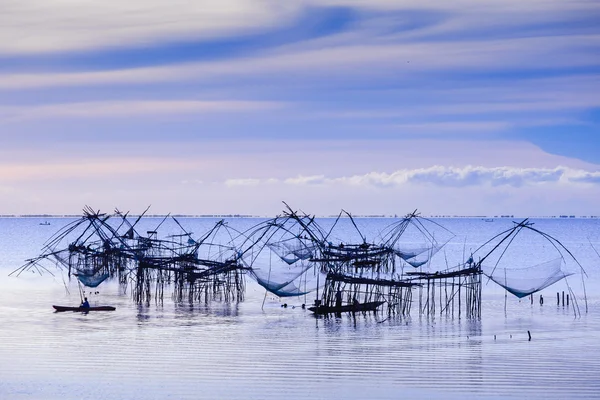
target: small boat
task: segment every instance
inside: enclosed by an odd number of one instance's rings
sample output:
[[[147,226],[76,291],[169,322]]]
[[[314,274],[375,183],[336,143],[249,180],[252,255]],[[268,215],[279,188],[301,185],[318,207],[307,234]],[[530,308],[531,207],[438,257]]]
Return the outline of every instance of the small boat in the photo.
[[[111,306],[95,306],[84,308],[86,307],[81,307],[63,306],[53,305],[53,309],[54,308],[56,312],[62,312],[69,311],[78,312],[101,311],[115,311],[116,309],[115,307]]]
[[[383,301],[374,301],[376,302],[371,302],[352,304],[345,305],[339,306],[315,306],[307,308],[314,313],[318,315],[323,315],[332,313],[355,312],[372,311],[376,311],[377,307],[378,307],[384,303]]]
[[[47,226],[51,225],[50,222],[46,221],[42,222],[40,222],[39,225]]]

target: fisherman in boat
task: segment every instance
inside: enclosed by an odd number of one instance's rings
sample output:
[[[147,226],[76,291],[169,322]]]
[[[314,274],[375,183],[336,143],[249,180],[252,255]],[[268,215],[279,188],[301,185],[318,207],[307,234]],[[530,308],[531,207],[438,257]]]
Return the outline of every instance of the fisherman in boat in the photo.
[[[90,307],[90,305],[88,301],[87,297],[85,297],[83,302],[81,303],[80,307],[82,308],[89,309]]]

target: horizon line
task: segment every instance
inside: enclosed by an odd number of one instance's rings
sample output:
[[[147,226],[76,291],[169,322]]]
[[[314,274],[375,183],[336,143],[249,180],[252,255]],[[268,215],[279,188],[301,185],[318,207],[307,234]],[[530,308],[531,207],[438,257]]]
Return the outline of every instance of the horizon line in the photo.
[[[600,215],[576,215],[572,214],[550,215],[524,216],[512,214],[508,215],[469,215],[447,214],[434,214],[434,215],[421,216],[425,218],[470,218],[493,219],[527,218],[544,219],[600,219]],[[270,215],[236,214],[172,214],[128,214],[127,217],[138,217],[143,216],[149,218],[163,218],[171,216],[177,218],[273,218],[281,215]],[[83,216],[80,214],[0,214],[0,218],[78,218]],[[355,214],[351,218],[404,218],[404,215],[394,214]],[[346,215],[308,215],[318,218],[350,218]]]

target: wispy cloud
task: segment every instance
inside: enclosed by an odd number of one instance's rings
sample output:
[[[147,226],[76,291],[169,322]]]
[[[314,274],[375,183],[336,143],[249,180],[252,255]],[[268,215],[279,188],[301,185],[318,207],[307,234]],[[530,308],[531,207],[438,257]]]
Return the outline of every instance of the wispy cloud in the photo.
[[[267,132],[275,119],[300,130],[297,120],[320,120],[317,136],[334,137],[357,119],[361,125],[351,127],[355,135],[387,136],[393,134],[428,135],[492,133],[497,135],[522,128],[550,125],[581,125],[587,111],[600,106],[596,90],[600,77],[596,71],[600,64],[600,31],[591,24],[581,24],[600,12],[592,1],[535,0],[522,5],[515,0],[487,2],[485,6],[473,0],[454,2],[315,0],[286,6],[269,0],[229,0],[217,7],[213,2],[178,3],[167,6],[155,1],[126,3],[110,0],[100,9],[92,5],[67,7],[57,1],[11,2],[3,14],[0,4],[0,37],[11,39],[0,44],[0,53],[12,54],[17,66],[0,67],[0,114],[4,119],[25,120],[58,116],[66,118],[138,116],[170,114],[221,113],[226,125],[232,120],[229,113],[275,109],[285,103],[295,105],[293,111],[260,121],[252,134]],[[136,46],[141,43],[150,50],[170,41],[213,45],[201,57],[147,56],[138,63],[124,52],[111,56],[110,49],[97,58],[98,65],[79,60],[107,46]],[[297,40],[286,40],[292,31],[311,29],[295,25],[301,17],[310,22],[322,9],[347,9],[353,23]],[[259,27],[265,35],[235,53],[215,52],[220,40],[243,37],[245,30]],[[50,59],[20,58],[18,52],[32,53],[49,52],[68,61],[45,64]],[[40,42],[40,49],[30,47],[21,27],[30,26],[31,38],[47,38],[51,43]],[[212,91],[219,100],[193,101],[191,93]],[[141,86],[156,99],[167,97],[180,100],[150,100],[138,97]],[[46,98],[62,99],[62,104],[39,104]],[[17,68],[38,61],[35,69]],[[135,92],[139,100],[112,100],[132,97]],[[274,46],[268,32],[279,38]],[[278,34],[271,30],[275,25],[284,30]],[[17,93],[20,105],[10,104]],[[314,132],[316,127],[304,125],[304,130]],[[70,43],[66,36],[83,43]],[[84,53],[72,49],[84,46]],[[39,90],[51,96],[38,96]],[[337,21],[324,21],[333,26]],[[173,53],[186,53],[185,48]],[[493,18],[493,27],[486,22]]]
[[[224,182],[225,185],[230,187],[235,186],[257,186],[261,184],[261,183],[265,183],[269,180],[264,180],[252,178],[238,178],[236,179],[229,179]]]
[[[55,0],[10,1],[0,3],[0,35],[3,39],[0,45],[0,53],[24,53],[75,50],[133,45],[144,45],[164,41],[190,38],[206,38],[256,30],[282,23],[297,7],[267,0],[222,0],[218,2],[207,0],[188,1],[184,0],[174,0],[167,2],[156,0],[133,0],[125,2],[116,0],[106,0],[102,2],[67,3]],[[22,32],[25,26],[28,32]]]
[[[279,179],[275,178],[262,179],[256,178],[238,178],[234,179],[228,179],[224,181],[224,185],[228,187],[235,187],[240,186],[251,187],[255,187],[261,185],[271,185],[279,182]]]
[[[600,184],[600,172],[589,172],[580,170],[572,171],[568,178],[571,182],[577,182],[595,184]]]
[[[60,52],[111,47],[144,46],[170,41],[224,37],[256,31],[267,31],[272,27],[288,24],[306,13],[319,8],[343,7],[353,9],[356,13],[373,12],[382,14],[404,12],[417,19],[416,10],[425,13],[436,13],[435,23],[429,22],[420,27],[408,30],[411,35],[429,35],[460,31],[466,28],[488,27],[487,18],[481,18],[480,14],[493,15],[495,26],[511,27],[563,19],[572,14],[590,14],[597,10],[593,1],[530,0],[525,3],[513,0],[479,2],[472,0],[464,0],[451,2],[436,0],[426,2],[414,0],[393,1],[385,0],[312,0],[297,2],[283,2],[275,0],[224,0],[217,2],[209,0],[187,1],[133,0],[125,2],[116,0],[104,0],[102,4],[88,3],[67,3],[56,0],[27,0],[23,1],[3,1],[0,5],[0,53]],[[23,33],[23,27],[27,27],[27,33]]]
[[[427,122],[407,124],[408,123],[393,124],[390,127],[398,131],[416,134],[425,133],[443,135],[449,132],[464,134],[474,133],[479,134],[504,130],[510,126],[510,123],[505,121],[451,121],[447,122]],[[432,114],[436,112],[433,109]]]
[[[278,180],[273,178],[267,179],[229,179],[224,183],[229,186],[250,184],[256,186],[266,183],[281,182],[288,185],[302,186],[315,185],[338,185],[388,187],[407,185],[429,185],[439,187],[466,187],[470,186],[493,187],[507,186],[518,187],[533,185],[556,184],[566,185],[587,184],[600,184],[600,172],[593,172],[563,167],[550,168],[482,167],[478,166],[454,167],[434,166],[427,168],[399,170],[392,173],[378,172],[372,172],[360,175],[337,177],[327,177],[323,175],[309,176],[300,176]]]
[[[313,176],[300,176],[293,178],[286,178],[283,182],[287,184],[294,185],[308,185],[325,184],[331,181],[323,175],[315,175]]]
[[[193,210],[200,195],[218,207],[266,203],[287,193],[288,197],[314,203],[316,209],[326,203],[363,205],[396,209],[400,193],[411,192],[404,205],[419,200],[433,208],[472,208],[464,199],[479,203],[479,210],[508,206],[537,208],[536,198],[543,198],[552,210],[557,197],[594,209],[600,184],[597,166],[580,160],[600,163],[598,142],[600,65],[600,7],[595,0],[456,0],[313,0],[293,1],[269,0],[127,1],[107,0],[98,4],[52,0],[9,0],[0,2],[0,120],[0,181],[23,191],[9,197],[14,210],[33,196],[56,199],[56,204],[81,203],[82,184],[93,198],[130,198],[143,203],[161,195],[167,210],[184,203]],[[44,184],[53,195],[38,194]],[[390,195],[374,199],[373,193],[384,192]],[[499,199],[498,193],[511,192],[511,196]],[[210,185],[210,196],[201,193]],[[499,203],[490,206],[490,195]],[[162,189],[166,185],[179,195]]]
[[[546,62],[546,68],[595,67],[600,66],[600,60],[592,55],[600,46],[600,35],[592,34],[563,37],[546,36],[529,38],[478,39],[449,41],[445,40],[411,43],[401,41],[382,44],[374,39],[366,40],[362,44],[350,43],[334,43],[326,47],[299,45],[291,45],[280,49],[263,52],[259,50],[255,56],[237,57],[226,60],[178,63],[173,65],[90,71],[31,73],[6,73],[1,75],[0,89],[14,89],[111,84],[115,85],[182,81],[209,82],[216,78],[268,76],[277,73],[297,73],[301,77],[313,79],[320,76],[339,81],[340,77],[374,78],[370,68],[376,68],[382,79],[388,79],[390,74],[401,72],[406,75],[413,75],[437,73],[441,71],[459,73],[474,72],[483,68],[496,71],[511,68],[521,70],[536,70]],[[556,58],[556,54],[562,54],[566,57]]]
[[[169,114],[226,113],[252,112],[270,110],[283,107],[282,103],[263,101],[206,101],[184,100],[156,101],[146,100],[134,101],[112,101],[67,103],[27,106],[0,106],[0,120],[20,120],[59,117],[87,118],[100,117],[148,116]]]

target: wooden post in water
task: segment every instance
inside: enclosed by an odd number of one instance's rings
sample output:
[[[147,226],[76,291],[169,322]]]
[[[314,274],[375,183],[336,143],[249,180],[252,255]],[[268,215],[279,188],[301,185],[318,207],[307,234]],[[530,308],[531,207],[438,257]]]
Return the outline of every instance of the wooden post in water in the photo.
[[[419,311],[420,313],[423,308],[422,309],[423,293],[423,285],[420,285],[419,288]]]
[[[435,280],[432,280],[431,282],[432,286],[431,299],[431,306],[430,315],[436,314],[435,313]]]
[[[481,317],[482,305],[482,276],[480,273],[478,278],[479,286],[479,312],[478,316]]]
[[[442,301],[442,281],[440,278],[439,293],[439,303],[440,315],[442,314],[443,310],[442,304],[445,304]]]
[[[566,292],[562,291],[562,304],[564,307],[565,303],[565,293]]]
[[[560,304],[560,296],[558,291],[557,293],[557,306],[561,305]]]
[[[427,301],[426,305],[427,309],[427,313],[429,313],[430,303],[430,279],[427,279]]]
[[[449,314],[448,299],[448,294],[447,290],[448,284],[448,279],[445,279],[444,290],[445,298],[445,302],[443,303],[447,306],[445,306],[446,314],[447,316]]]
[[[567,294],[566,299],[566,304],[568,308],[569,305],[569,294]]]
[[[460,287],[462,283],[462,282],[459,275],[458,280],[458,319],[460,319],[460,310],[461,306],[460,291]]]
[[[453,275],[452,280],[452,299],[451,297],[452,305],[452,316],[454,319],[454,306],[455,282],[455,278]]]

